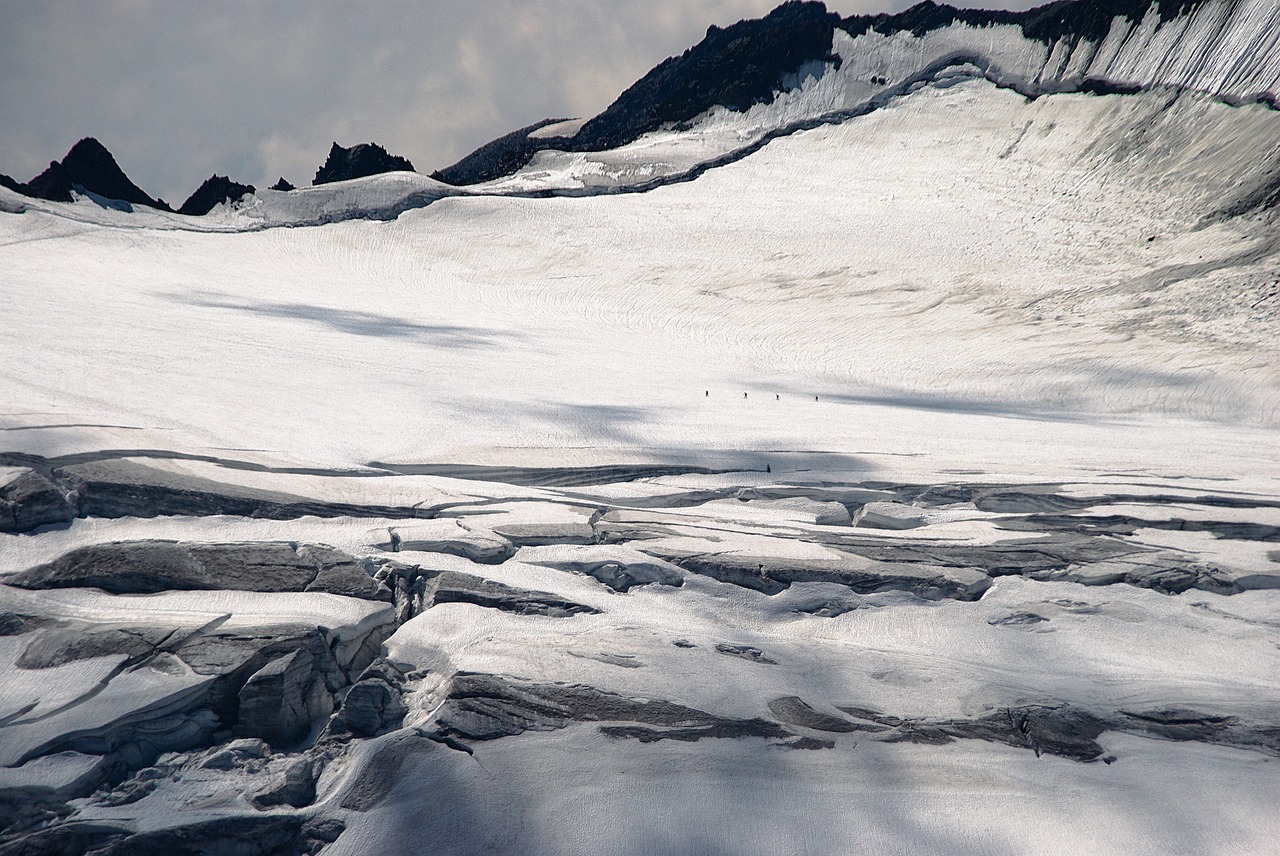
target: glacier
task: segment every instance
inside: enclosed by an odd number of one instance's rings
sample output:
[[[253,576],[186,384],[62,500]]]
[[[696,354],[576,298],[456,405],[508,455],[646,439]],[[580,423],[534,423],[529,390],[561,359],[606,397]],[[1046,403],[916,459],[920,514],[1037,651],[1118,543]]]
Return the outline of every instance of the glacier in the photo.
[[[1280,468],[1275,455],[1280,372],[1277,356],[1280,9],[1262,0],[1209,0],[1112,20],[1102,37],[1033,38],[1012,22],[885,30],[849,19],[833,31],[832,61],[803,65],[769,101],[740,111],[720,106],[604,151],[541,150],[511,174],[464,187],[401,171],[291,191],[263,190],[201,216],[0,194],[0,853],[1128,854],[1276,852],[1276,760],[1280,755]],[[530,131],[551,147],[582,127],[575,121]]]

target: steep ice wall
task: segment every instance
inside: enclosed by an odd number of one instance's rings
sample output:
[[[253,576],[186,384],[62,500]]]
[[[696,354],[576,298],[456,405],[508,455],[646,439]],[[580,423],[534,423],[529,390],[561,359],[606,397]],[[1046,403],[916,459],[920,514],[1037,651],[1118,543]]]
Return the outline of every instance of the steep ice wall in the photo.
[[[887,34],[870,28],[860,33],[848,22],[844,25],[856,34],[848,43],[838,38],[835,46],[844,62],[837,73],[851,83],[891,86],[923,76],[947,65],[971,61],[995,80],[1030,94],[1077,90],[1091,85],[1124,89],[1168,86],[1208,93],[1231,101],[1274,100],[1280,80],[1280,5],[1271,0],[1209,0],[1174,18],[1163,19],[1158,5],[1151,6],[1139,20],[1117,15],[1101,41],[1070,32],[1049,41],[1031,37],[1020,24],[973,25],[963,22],[919,34],[901,29]]]
[[[1262,101],[1274,104],[1280,85],[1280,5],[1273,0],[1209,0],[1164,12],[1154,3],[1139,16],[1115,15],[1105,27],[1069,20],[1075,4],[1056,4],[1026,13],[983,12],[922,4],[900,15],[847,19],[833,31],[830,62],[810,61],[793,73],[772,101],[737,111],[717,104],[688,123],[645,134],[628,144],[606,151],[591,151],[573,136],[547,139],[524,169],[489,186],[506,192],[643,188],[691,174],[713,164],[749,153],[773,136],[866,113],[923,84],[947,85],[959,78],[980,76],[1030,97],[1080,91],[1127,93],[1162,88],[1197,93],[1234,104]]]

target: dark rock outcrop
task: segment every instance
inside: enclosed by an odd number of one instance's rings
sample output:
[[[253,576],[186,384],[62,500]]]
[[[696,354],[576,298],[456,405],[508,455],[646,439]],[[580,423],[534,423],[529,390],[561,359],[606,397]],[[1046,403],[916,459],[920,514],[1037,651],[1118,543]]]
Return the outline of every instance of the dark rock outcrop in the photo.
[[[771,100],[777,92],[787,88],[786,78],[810,62],[839,62],[831,53],[833,29],[841,20],[818,2],[790,2],[779,6],[762,19],[743,20],[726,28],[710,27],[704,39],[678,57],[668,58],[621,94],[606,110],[586,123],[573,137],[528,138],[535,125],[486,144],[454,165],[432,174],[439,180],[458,185],[472,184],[512,173],[527,164],[538,150],[592,151],[618,147],[667,124],[687,122],[717,104],[739,112]]]
[[[429,177],[456,186],[475,184],[512,174],[526,165],[538,151],[548,148],[562,148],[570,142],[564,137],[530,138],[530,134],[542,128],[566,120],[560,119],[547,119],[511,132],[480,147],[455,164],[432,172]]]
[[[206,214],[216,206],[225,202],[237,202],[245,196],[254,194],[256,190],[255,186],[236,183],[225,176],[214,174],[204,181],[200,186],[178,209],[178,213],[186,215],[199,216]]]
[[[269,188],[270,189],[276,191],[287,192],[296,189],[294,185],[281,176],[276,183]]]
[[[1061,38],[1071,37],[1099,41],[1107,35],[1114,18],[1121,17],[1134,21],[1140,21],[1153,6],[1157,8],[1161,19],[1167,21],[1180,16],[1202,4],[1206,0],[1059,0],[1022,12],[980,9],[962,9],[926,0],[897,14],[852,15],[838,25],[854,36],[873,29],[886,34],[907,30],[917,36],[957,23],[980,27],[1002,24],[1020,26],[1026,36],[1050,44]]]
[[[313,181],[313,185],[318,185],[396,171],[414,171],[414,167],[407,159],[389,154],[383,147],[373,143],[364,143],[345,148],[334,142],[325,163],[319,168]]]
[[[703,40],[680,56],[666,59],[619,96],[605,111],[588,121],[574,135],[530,138],[529,133],[554,121],[523,128],[485,144],[455,164],[433,173],[434,178],[455,185],[468,185],[508,175],[527,165],[537,152],[548,149],[573,152],[606,150],[630,143],[643,134],[667,125],[678,127],[716,105],[739,111],[771,101],[775,93],[797,83],[787,78],[811,62],[839,65],[839,58],[832,53],[832,38],[837,27],[855,37],[873,30],[886,34],[906,32],[917,36],[958,23],[980,28],[995,25],[1019,26],[1026,37],[1051,45],[1059,42],[1102,41],[1117,16],[1138,23],[1154,8],[1163,22],[1195,10],[1207,0],[1059,0],[1023,12],[958,8],[926,0],[902,12],[841,17],[828,11],[822,3],[791,0],[760,19],[742,21],[725,28],[711,26]],[[1137,91],[1101,80],[1084,80],[1079,87],[1081,91],[1116,92]],[[1273,203],[1280,193],[1273,184],[1258,198],[1242,202],[1243,211]]]
[[[375,581],[353,557],[329,547],[288,542],[257,542],[210,544],[156,540],[93,545],[73,550],[52,562],[19,573],[5,580],[8,585],[30,589],[76,588],[93,587],[116,594],[150,593],[173,590],[226,590],[280,592],[320,591],[372,600],[391,601],[391,593]]]
[[[62,161],[51,162],[49,168],[24,185],[13,188],[30,196],[55,201],[71,202],[73,191],[84,191],[107,199],[165,210],[172,210],[163,201],[151,198],[128,178],[107,149],[93,137],[87,137],[76,143]]]
[[[72,202],[74,198],[74,183],[69,173],[60,162],[52,161],[47,169],[26,183],[13,188],[26,195],[55,202]]]
[[[704,39],[679,57],[668,58],[635,83],[598,116],[586,123],[574,138],[577,145],[592,149],[613,148],[666,124],[686,122],[718,104],[738,112],[771,100],[784,86],[784,78],[810,62],[839,62],[831,53],[832,35],[839,18],[819,2],[786,2],[761,19],[741,21],[726,28],[710,27]]]
[[[19,182],[8,175],[0,173],[0,186],[24,195],[30,195],[29,190],[23,183]]]

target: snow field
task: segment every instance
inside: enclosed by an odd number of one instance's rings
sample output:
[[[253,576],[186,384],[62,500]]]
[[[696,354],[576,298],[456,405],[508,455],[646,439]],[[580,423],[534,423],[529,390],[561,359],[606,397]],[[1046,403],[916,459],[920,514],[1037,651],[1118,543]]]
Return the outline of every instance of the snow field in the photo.
[[[1267,457],[1277,398],[1275,360],[1265,332],[1275,307],[1256,298],[1278,263],[1265,229],[1244,220],[1195,228],[1208,189],[1160,144],[1125,150],[1128,130],[1157,107],[1140,97],[1052,96],[1032,102],[983,82],[920,91],[864,118],[795,135],[697,181],[634,196],[575,199],[449,198],[395,220],[228,235],[82,227],[63,237],[39,214],[5,216],[7,300],[0,391],[21,407],[5,418],[14,447],[48,454],[108,446],[242,449],[314,464],[358,465],[373,460],[506,462],[531,451],[543,461],[728,454],[756,467],[769,450],[823,450],[844,454],[909,453],[952,466],[1138,466],[1208,474],[1248,471]],[[1203,105],[1202,147],[1238,115],[1273,122],[1261,109]],[[54,230],[46,240],[26,240],[32,228]],[[63,424],[127,426],[122,428],[39,428]]]

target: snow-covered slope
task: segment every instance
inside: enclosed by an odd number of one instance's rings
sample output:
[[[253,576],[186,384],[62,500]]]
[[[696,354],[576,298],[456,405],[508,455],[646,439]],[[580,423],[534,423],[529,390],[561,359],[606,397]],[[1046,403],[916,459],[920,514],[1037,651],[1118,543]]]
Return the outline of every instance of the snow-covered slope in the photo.
[[[461,189],[405,172],[253,197],[200,218],[0,195],[0,854],[16,853],[908,853],[1276,853],[1280,471],[1277,465],[1280,113],[1212,75],[1197,89],[1173,61],[1219,20],[1262,74],[1274,48],[1264,4],[1210,0],[1070,49],[1026,38],[1013,23],[835,35],[841,67],[819,66],[795,89],[740,113],[721,109],[604,152],[540,153],[516,175]],[[1109,48],[1106,80],[1167,84],[1132,93],[1068,92]],[[881,59],[925,78],[895,90]]]
[[[415,460],[503,463],[520,448],[552,449],[564,457],[697,456],[720,449],[754,465],[766,449],[821,449],[851,454],[909,451],[992,464],[991,430],[1004,439],[998,458],[1046,464],[1043,437],[1068,461],[1085,452],[1105,469],[1119,464],[1219,468],[1211,457],[1174,455],[1187,444],[1214,447],[1227,430],[1246,443],[1240,454],[1262,459],[1278,401],[1273,340],[1277,259],[1274,228],[1265,215],[1226,216],[1271,169],[1255,157],[1275,139],[1280,115],[1259,104],[1240,108],[1154,93],[1137,96],[1058,95],[1032,101],[982,80],[922,89],[864,117],[795,134],[698,180],[642,194],[570,200],[455,196],[389,221],[227,234],[91,225],[36,211],[0,217],[5,257],[2,399],[16,403],[6,425],[9,448],[54,455],[91,448],[250,448],[316,465]]]

